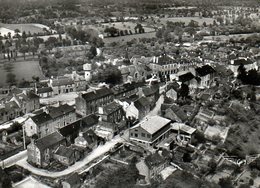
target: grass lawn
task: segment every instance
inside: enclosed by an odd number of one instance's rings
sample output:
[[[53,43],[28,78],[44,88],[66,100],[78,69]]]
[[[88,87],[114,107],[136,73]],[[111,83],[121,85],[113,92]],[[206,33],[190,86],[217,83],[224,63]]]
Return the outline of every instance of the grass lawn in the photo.
[[[213,24],[214,19],[212,18],[208,18],[192,17],[175,17],[171,18],[160,18],[162,24],[166,24],[167,21],[178,22],[184,22],[186,26],[187,25],[189,24],[191,20],[197,21],[200,24],[198,25],[202,25],[204,21],[205,22],[207,23],[205,24]]]
[[[25,80],[32,81],[32,76],[37,76],[41,79],[45,78],[44,77],[39,65],[39,61],[37,60],[18,60],[20,61],[12,62],[7,62],[0,64],[0,85],[5,85],[6,83],[6,77],[8,73],[12,73],[16,75],[16,79],[18,82],[24,78]]]

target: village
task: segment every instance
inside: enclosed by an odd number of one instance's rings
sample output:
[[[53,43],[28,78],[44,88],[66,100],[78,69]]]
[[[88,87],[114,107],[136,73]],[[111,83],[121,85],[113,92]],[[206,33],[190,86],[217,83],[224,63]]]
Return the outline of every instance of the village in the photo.
[[[156,15],[150,6],[144,14],[126,7],[121,10],[115,5],[98,6],[72,3],[68,6],[62,5],[48,6],[45,12],[42,8],[28,10],[24,17],[14,18],[6,16],[1,18],[0,31],[0,81],[0,182],[3,187],[68,187],[72,188],[139,187],[218,188],[247,187],[256,188],[260,187],[260,116],[260,35],[259,8],[234,6],[220,7],[207,11],[208,7],[184,6],[168,6],[156,8]],[[105,10],[98,17],[95,11]],[[49,10],[53,15],[47,15]],[[42,17],[35,16],[39,13]]]

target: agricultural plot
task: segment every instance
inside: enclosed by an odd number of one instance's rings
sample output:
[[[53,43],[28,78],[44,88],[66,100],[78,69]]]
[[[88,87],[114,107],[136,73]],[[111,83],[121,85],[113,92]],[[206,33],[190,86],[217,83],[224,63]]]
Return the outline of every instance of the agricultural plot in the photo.
[[[202,22],[206,22],[207,26],[209,24],[213,24],[214,20],[213,18],[208,18],[192,17],[174,17],[172,18],[160,18],[160,23],[165,24],[168,22],[166,21],[177,22],[184,22],[186,26],[187,25],[190,23],[191,20],[197,21],[200,26],[204,23]]]
[[[8,73],[11,73],[17,76],[15,78],[18,82],[24,78],[25,80],[32,81],[32,76],[37,76],[42,79],[44,78],[44,76],[40,68],[39,63],[38,61],[29,61],[30,60],[26,61],[10,62],[3,64],[1,64],[0,67],[0,85],[5,85],[6,83],[6,78]]]

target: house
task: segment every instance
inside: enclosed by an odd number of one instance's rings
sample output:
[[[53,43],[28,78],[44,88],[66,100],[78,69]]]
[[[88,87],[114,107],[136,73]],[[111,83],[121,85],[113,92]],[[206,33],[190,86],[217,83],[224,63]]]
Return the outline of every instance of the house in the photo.
[[[79,132],[79,135],[75,140],[74,146],[75,145],[78,147],[86,148],[88,147],[90,149],[96,148],[98,145],[97,140],[97,136],[93,130],[89,130],[85,132]]]
[[[151,104],[154,105],[155,105],[156,101],[158,100],[160,95],[159,92],[159,86],[157,83],[156,85],[144,86],[146,87],[139,88],[139,89],[138,93],[139,97],[146,97]]]
[[[0,104],[0,124],[4,123],[5,122],[9,121],[16,118],[17,117],[21,116],[23,114],[17,103],[14,101],[9,101],[11,102],[7,102],[3,104]]]
[[[131,103],[126,109],[126,117],[129,118],[131,117],[132,118],[140,120],[144,118],[150,111],[151,109],[151,105],[147,98],[146,97],[142,97],[136,100],[137,101],[131,102]]]
[[[106,105],[110,103],[114,100],[114,96],[113,91],[107,88],[102,88],[100,89],[85,93],[86,94],[81,94],[75,99],[76,103],[76,112],[81,115],[84,116],[94,113],[98,111],[98,107],[101,107]]]
[[[232,60],[234,59],[231,60],[229,66],[228,64],[229,70],[230,68],[233,72],[235,77],[237,77],[238,73],[238,69],[240,65],[244,65],[244,69],[245,67],[246,71],[248,71],[252,69],[254,69],[258,70],[258,67],[257,62],[252,60],[248,58],[239,58],[241,59],[236,59]]]
[[[193,121],[198,125],[203,126],[201,127],[202,129],[206,127],[204,126],[207,126],[209,121],[213,120],[215,113],[212,111],[207,109],[203,109],[201,108],[198,113],[195,117]]]
[[[15,101],[21,110],[23,114],[26,114],[35,111],[35,110],[40,108],[40,105],[39,96],[37,95],[32,91],[25,91],[24,89],[24,91],[17,93],[12,92],[8,95],[10,95],[9,99],[6,100],[11,101]]]
[[[82,183],[81,182],[80,175],[79,177],[78,173],[74,173],[70,175],[68,176],[70,177],[68,177],[61,182],[62,186],[62,188],[80,188]]]
[[[151,179],[158,178],[160,174],[161,171],[166,168],[169,164],[168,160],[165,159],[159,152],[155,152],[155,153],[148,155],[145,159],[141,159],[136,165],[137,168],[139,172],[139,174],[145,176],[145,179],[147,183],[151,183]]]
[[[181,83],[179,84],[183,83],[189,86],[190,89],[196,89],[200,80],[199,78],[194,76],[191,72],[187,72],[187,73],[180,75],[179,74],[178,81],[179,82]]]
[[[197,88],[203,88],[207,87],[206,88],[210,87],[210,85],[212,85],[214,81],[215,76],[215,72],[217,72],[209,65],[205,65],[201,67],[197,67],[195,70],[195,76],[199,77],[200,78],[198,84]]]
[[[196,129],[184,124],[185,123],[173,123],[172,126],[172,131],[174,134],[176,138],[176,141],[180,143],[180,142],[184,144],[191,143],[192,139],[194,138],[194,134],[196,130]]]
[[[80,155],[78,154],[76,150],[71,147],[67,147],[63,145],[60,145],[55,151],[54,150],[53,159],[57,160],[57,161],[66,166],[69,166],[73,164],[78,160],[80,159]]]
[[[112,102],[102,107],[99,107],[98,110],[98,114],[101,118],[102,121],[107,121],[113,123],[121,122],[124,116],[124,114],[123,107],[119,104],[115,102]]]
[[[66,139],[69,144],[74,143],[75,138],[77,138],[79,134],[79,132],[83,131],[83,132],[94,128],[98,123],[99,119],[97,115],[91,114],[68,125],[59,129],[59,131]]]
[[[171,107],[165,110],[165,114],[164,117],[169,119],[173,121],[174,122],[179,122],[179,123],[188,121],[188,117],[186,113],[185,113],[183,109],[176,105],[172,105]]]
[[[46,98],[54,96],[53,95],[53,89],[50,87],[44,87],[42,88],[36,88],[36,93],[42,98]]]
[[[124,129],[125,126],[123,122],[119,123],[118,124],[105,121],[100,121],[96,127],[95,131],[96,135],[107,140],[110,140],[115,136],[123,129]]]
[[[122,66],[119,68],[122,75],[123,81],[124,82],[139,82],[145,80],[151,71],[151,69],[147,66],[145,64],[139,63],[134,63],[133,65],[123,66]]]
[[[56,95],[64,93],[74,92],[76,91],[75,88],[75,84],[73,80],[74,79],[72,79],[68,77],[61,77],[54,79],[50,79],[49,86],[50,88],[51,86],[53,90],[53,94]]]
[[[76,113],[74,107],[67,104],[66,104],[55,107],[49,107],[47,110],[49,114],[54,122],[55,125],[57,129],[61,128],[67,125],[72,123],[72,122],[76,121]]]
[[[112,90],[114,94],[115,98],[120,100],[130,97],[134,95],[138,92],[138,88],[144,86],[144,83],[142,82],[134,82],[130,83],[126,83],[122,85],[118,85],[112,88]]]
[[[76,121],[76,117],[75,110],[72,106],[66,104],[58,107],[51,107],[45,111],[38,114],[26,120],[24,126],[26,135],[29,137],[36,135],[40,138],[52,133],[61,128],[75,121]]]
[[[174,100],[177,100],[178,94],[178,92],[180,85],[176,82],[172,83],[171,83],[167,86],[165,95],[167,95],[165,96]]]
[[[171,127],[170,122],[171,124],[171,120],[158,116],[151,116],[153,117],[146,118],[142,121],[130,129],[129,133],[130,135],[130,141],[143,145],[148,146],[153,146],[157,144],[161,141],[169,136]]]
[[[42,138],[35,140],[32,137],[32,140],[30,144],[27,147],[28,162],[29,162],[38,166],[48,166],[48,165],[50,161],[53,157],[54,151],[61,145],[66,145],[66,141],[64,137],[59,133],[57,131],[55,132]]]

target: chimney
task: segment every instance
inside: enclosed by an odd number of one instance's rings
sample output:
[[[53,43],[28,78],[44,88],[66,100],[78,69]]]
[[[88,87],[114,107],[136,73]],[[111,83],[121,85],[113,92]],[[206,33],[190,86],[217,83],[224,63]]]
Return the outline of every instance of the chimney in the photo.
[[[98,107],[98,113],[100,114],[104,114],[104,112],[103,107]]]

